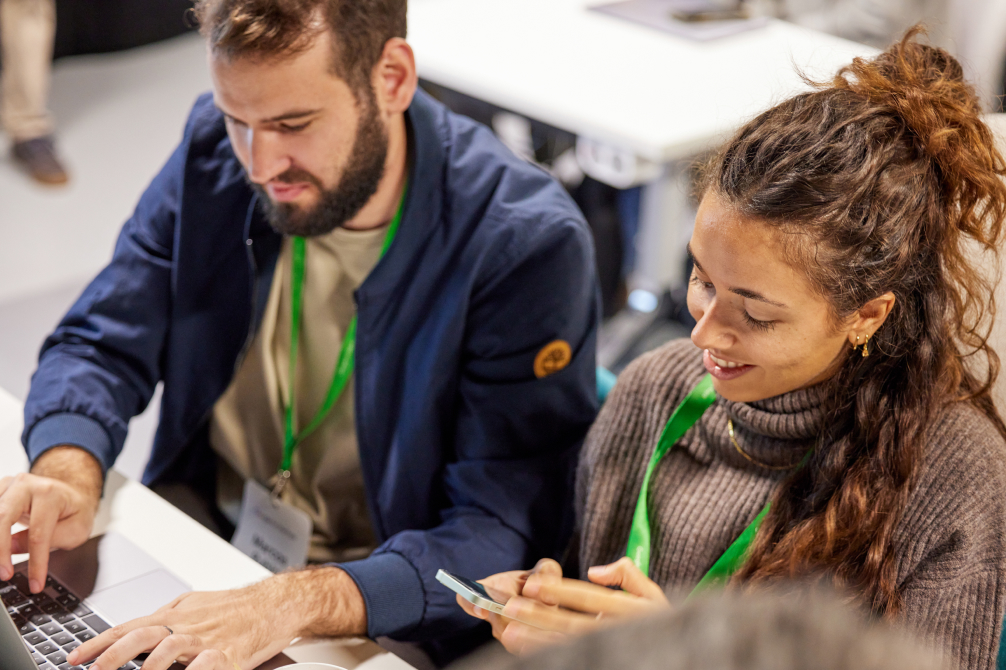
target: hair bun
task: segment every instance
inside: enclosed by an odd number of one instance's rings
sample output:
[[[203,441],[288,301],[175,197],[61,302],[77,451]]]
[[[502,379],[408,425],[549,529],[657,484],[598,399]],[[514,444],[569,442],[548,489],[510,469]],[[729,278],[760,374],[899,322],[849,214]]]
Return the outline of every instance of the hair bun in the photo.
[[[915,138],[917,148],[936,161],[943,170],[954,172],[962,151],[981,145],[990,147],[991,136],[981,119],[981,105],[973,87],[966,82],[961,64],[945,50],[918,42],[916,38],[927,31],[920,25],[916,25],[899,41],[870,61],[858,58],[839,72],[832,84],[838,88],[845,88],[864,96],[877,105],[886,107],[901,120]],[[980,159],[985,169],[993,168],[993,154],[990,150]]]

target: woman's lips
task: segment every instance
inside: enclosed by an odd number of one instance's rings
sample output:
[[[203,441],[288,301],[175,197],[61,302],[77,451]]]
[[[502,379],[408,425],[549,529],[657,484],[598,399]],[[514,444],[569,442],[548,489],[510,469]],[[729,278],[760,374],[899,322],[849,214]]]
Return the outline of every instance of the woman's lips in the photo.
[[[752,365],[734,363],[718,357],[714,357],[708,350],[703,350],[703,364],[707,371],[715,378],[722,381],[727,381],[734,380],[756,367]],[[729,367],[732,363],[735,367]]]
[[[272,199],[277,202],[289,202],[294,200],[302,194],[310,185],[306,183],[300,183],[290,184],[279,182],[270,182],[266,187],[269,194]]]

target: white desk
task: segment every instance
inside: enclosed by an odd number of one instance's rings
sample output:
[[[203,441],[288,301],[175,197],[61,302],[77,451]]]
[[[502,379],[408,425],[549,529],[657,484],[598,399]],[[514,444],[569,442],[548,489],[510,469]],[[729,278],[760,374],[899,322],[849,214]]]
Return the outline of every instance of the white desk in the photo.
[[[828,78],[855,56],[872,56],[874,49],[776,20],[764,28],[705,43],[694,42],[586,9],[604,0],[412,0],[409,10],[409,41],[415,51],[420,77],[614,148],[609,154],[621,161],[635,157],[658,166],[658,177],[644,192],[642,227],[637,241],[639,282],[657,290],[677,283],[684,240],[690,235],[690,222],[680,220],[686,210],[680,162],[713,145],[756,114],[804,88],[796,68],[816,78]]]
[[[115,530],[152,555],[174,574],[197,590],[220,590],[240,587],[270,576],[268,571],[175,508],[145,487],[113,470],[108,475],[104,498],[99,509],[94,534]],[[411,666],[366,638],[349,640],[300,641],[284,652],[297,662],[325,662],[350,669],[373,670],[412,670]],[[26,471],[28,464],[19,438],[23,420],[21,403],[0,388],[0,477]]]

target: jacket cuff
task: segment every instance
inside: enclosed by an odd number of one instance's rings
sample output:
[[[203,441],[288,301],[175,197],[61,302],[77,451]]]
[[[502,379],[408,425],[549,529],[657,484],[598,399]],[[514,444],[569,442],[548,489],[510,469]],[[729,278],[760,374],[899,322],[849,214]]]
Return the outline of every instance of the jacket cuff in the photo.
[[[107,473],[106,457],[112,453],[112,442],[102,424],[87,416],[71,413],[60,413],[47,416],[35,424],[28,436],[26,448],[29,462],[33,464],[43,453],[54,447],[68,445],[79,447],[92,454],[101,466],[103,475]]]
[[[403,555],[390,552],[374,555],[362,560],[338,564],[354,581],[363,595],[367,611],[368,637],[393,636],[406,633],[421,624],[426,608],[425,590],[417,570]]]

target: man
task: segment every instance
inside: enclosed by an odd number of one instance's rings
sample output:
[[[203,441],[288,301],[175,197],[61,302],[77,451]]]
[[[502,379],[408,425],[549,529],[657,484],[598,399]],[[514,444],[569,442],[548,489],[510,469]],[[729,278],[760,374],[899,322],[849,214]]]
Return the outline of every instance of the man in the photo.
[[[0,578],[10,577],[10,553],[30,549],[29,579],[40,588],[50,547],[77,546],[90,532],[104,474],[122,447],[128,419],[143,409],[160,379],[164,384],[161,418],[144,482],[222,526],[244,491],[244,510],[271,491],[291,518],[307,519],[302,551],[337,565],[281,574],[244,590],[186,596],[171,609],[112,630],[81,647],[69,660],[77,664],[104,651],[95,666],[108,670],[153,647],[146,669],[167,668],[175,658],[198,668],[252,669],[301,635],[371,635],[423,642],[440,663],[482,639],[434,576],[438,568],[475,576],[524,566],[542,555],[557,555],[568,536],[571,473],[584,432],[594,417],[597,296],[589,231],[566,195],[546,174],[507,153],[485,128],[449,112],[418,89],[413,53],[405,40],[405,0],[200,0],[195,10],[208,43],[214,97],[197,101],[181,143],[124,227],[113,258],[45,343],[26,405],[24,436],[33,472],[0,485],[0,523],[28,522],[27,534],[0,533]]]
[[[53,123],[46,108],[56,24],[55,15],[55,0],[0,0],[0,48],[2,52],[2,65],[0,93],[0,110],[5,130],[11,141],[11,151],[13,159],[38,182],[49,185],[59,185],[68,182],[68,176],[56,153],[53,135]]]

